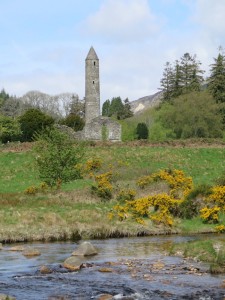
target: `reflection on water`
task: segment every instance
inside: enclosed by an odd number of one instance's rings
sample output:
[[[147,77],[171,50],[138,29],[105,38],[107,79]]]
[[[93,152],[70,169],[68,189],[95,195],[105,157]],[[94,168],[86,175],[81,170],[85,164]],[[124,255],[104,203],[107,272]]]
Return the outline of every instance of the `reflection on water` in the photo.
[[[37,276],[37,271],[40,266],[45,265],[55,266],[61,264],[64,260],[70,256],[79,243],[69,242],[59,242],[55,243],[33,243],[32,246],[40,250],[42,255],[28,259],[23,256],[21,252],[8,251],[6,250],[14,245],[5,245],[3,250],[0,253],[1,257],[0,262],[0,293],[8,293],[17,297],[17,299],[49,299],[46,295],[50,295],[58,289],[65,294],[70,295],[70,299],[98,299],[93,296],[101,293],[103,291],[114,294],[122,292],[125,293],[129,286],[136,291],[142,292],[143,299],[170,299],[171,298],[161,298],[161,293],[158,298],[155,291],[163,289],[163,285],[159,282],[169,282],[164,273],[158,275],[157,280],[152,280],[151,284],[140,279],[135,281],[135,286],[132,278],[126,274],[122,275],[122,269],[118,271],[120,276],[113,274],[102,274],[93,268],[85,269],[78,273],[71,273],[67,274],[61,273],[52,274],[47,276]],[[129,238],[98,240],[92,240],[91,243],[98,249],[99,254],[86,260],[97,265],[102,263],[128,259],[143,259],[149,264],[159,260],[163,260],[165,264],[174,265],[182,264],[182,258],[167,257],[165,254],[174,243],[183,243],[194,240],[205,239],[215,239],[224,243],[225,239],[225,235],[205,235],[181,236],[176,235],[172,236],[161,236]],[[185,278],[185,283],[179,278],[175,280],[182,281],[176,288],[176,292],[182,293],[182,289],[187,293],[187,288],[192,291],[191,283],[195,284],[197,279],[200,284],[208,286],[208,281],[215,285],[222,279],[208,275],[200,277],[196,277],[190,276]],[[143,291],[151,293],[153,288],[155,289],[154,293],[151,298],[143,296]],[[166,283],[164,289],[174,291],[174,286]],[[84,288],[83,281],[89,284],[89,288]],[[181,296],[172,299],[181,299]],[[91,294],[94,298],[89,298]],[[168,266],[168,274],[170,270]],[[168,275],[168,279],[172,276]]]

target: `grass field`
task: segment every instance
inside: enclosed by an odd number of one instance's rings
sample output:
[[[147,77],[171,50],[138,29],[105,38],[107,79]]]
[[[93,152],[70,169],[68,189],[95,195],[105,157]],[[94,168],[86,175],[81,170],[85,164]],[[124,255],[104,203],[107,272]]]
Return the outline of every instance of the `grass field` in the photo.
[[[1,206],[0,213],[0,241],[44,240],[59,239],[105,237],[144,234],[152,234],[165,233],[165,228],[155,227],[150,223],[145,226],[130,221],[121,223],[115,220],[109,221],[107,215],[116,201],[102,202],[90,192],[91,180],[87,178],[64,184],[62,190],[34,195],[25,195],[24,190],[31,186],[40,184],[36,167],[34,154],[31,149],[31,145],[18,147],[10,146],[0,148],[0,202]],[[198,145],[194,147],[190,145],[186,147],[180,146],[155,146],[148,144],[139,144],[131,143],[114,145],[104,144],[86,147],[84,160],[93,157],[101,158],[104,162],[104,169],[107,170],[110,166],[116,174],[116,185],[133,187],[138,177],[166,168],[175,168],[183,170],[187,176],[193,177],[194,184],[212,184],[225,173],[225,147],[219,146]],[[195,220],[196,227],[189,222],[177,223],[177,227],[169,232],[208,232],[213,231],[214,225],[206,225],[197,220]]]
[[[89,146],[86,147],[85,159],[92,157],[98,157],[102,159],[106,166],[111,164],[119,168],[118,173],[120,181],[128,181],[137,180],[138,177],[166,168],[174,169],[174,168],[183,170],[187,176],[192,176],[195,185],[204,184],[212,184],[225,173],[225,147],[206,147],[202,146],[196,147],[149,146],[149,145],[139,146],[131,144],[129,145],[107,145],[91,147]],[[35,158],[32,151],[19,152],[5,151],[0,152],[0,193],[8,193],[23,192],[28,186],[39,184],[38,172],[35,166]],[[88,180],[80,180],[63,186],[64,190],[71,190],[88,185]]]

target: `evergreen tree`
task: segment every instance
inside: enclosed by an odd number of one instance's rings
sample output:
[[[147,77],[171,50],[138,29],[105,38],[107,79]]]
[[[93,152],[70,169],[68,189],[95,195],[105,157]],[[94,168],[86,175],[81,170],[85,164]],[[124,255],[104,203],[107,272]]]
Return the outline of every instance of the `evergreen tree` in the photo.
[[[138,139],[148,139],[149,131],[147,126],[146,123],[138,123],[136,130],[137,138]]]
[[[102,114],[103,116],[114,117],[118,119],[119,120],[125,119],[130,117],[133,116],[133,111],[132,113],[130,103],[127,97],[123,102],[121,99],[121,97],[113,97],[110,103],[110,100],[106,100],[103,104],[102,110]]]
[[[182,73],[180,64],[178,60],[175,61],[174,74],[172,80],[172,98],[178,97],[178,96],[182,94],[182,82],[181,84]]]
[[[170,62],[166,62],[165,67],[163,74],[163,77],[160,82],[161,86],[160,90],[163,92],[163,99],[164,101],[168,101],[171,100],[172,95],[173,91],[174,79],[174,70]]]
[[[180,64],[181,68],[181,75],[182,93],[185,94],[192,91],[199,91],[203,82],[203,78],[201,74],[204,72],[200,69],[200,62],[196,61],[196,55],[192,56],[188,53],[185,53],[181,58]]]
[[[110,100],[106,100],[103,104],[102,109],[102,116],[109,116],[110,110]]]
[[[211,66],[211,72],[210,76],[208,80],[208,84],[209,90],[212,95],[218,104],[219,103],[224,103],[225,101],[225,57],[223,54],[219,53],[217,58],[214,58],[214,62]]]

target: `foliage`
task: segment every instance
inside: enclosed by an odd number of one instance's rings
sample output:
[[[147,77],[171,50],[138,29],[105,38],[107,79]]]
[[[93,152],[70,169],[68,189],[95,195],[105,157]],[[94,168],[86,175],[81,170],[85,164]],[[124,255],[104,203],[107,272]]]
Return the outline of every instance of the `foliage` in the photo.
[[[210,193],[211,195],[211,187],[207,185],[204,184],[192,189],[190,192],[181,204],[179,208],[179,217],[188,219],[192,219],[194,217],[199,215],[200,209],[204,207],[205,203],[205,199]]]
[[[183,139],[196,137],[197,138],[215,138],[222,137],[222,128],[223,130],[222,120],[218,106],[212,98],[207,92],[194,92],[187,95],[183,95],[175,99],[169,103],[164,103],[156,113],[155,121],[160,122],[165,130],[170,129],[168,137],[174,136],[178,139],[185,138]],[[170,132],[173,132],[172,136]]]
[[[0,115],[0,140],[3,144],[4,143],[21,140],[20,139],[22,133],[19,122],[15,119],[6,116]]]
[[[70,114],[65,117],[65,118],[60,121],[60,124],[65,125],[74,129],[74,131],[79,131],[83,129],[85,124],[84,120],[78,115],[74,113],[70,113]]]
[[[112,194],[113,188],[111,181],[112,181],[112,172],[107,172],[99,175],[94,176],[95,182],[96,183],[92,185],[92,192],[94,193],[103,200],[108,200],[112,198]]]
[[[152,195],[134,200],[127,200],[124,205],[117,205],[114,207],[114,211],[111,216],[117,216],[120,220],[126,219],[129,215],[136,219],[136,221],[142,224],[144,222],[143,218],[150,218],[154,223],[158,224],[162,224],[165,226],[172,226],[174,222],[173,215],[177,214],[178,207],[183,200],[183,197],[189,193],[192,188],[192,179],[189,177],[185,177],[183,172],[180,170],[162,170],[158,172],[151,175],[140,178],[137,183],[139,187],[143,189],[145,187],[154,181],[163,180],[167,182],[170,188],[169,193],[161,193],[154,195]]]
[[[163,93],[163,100],[167,102],[181,95],[182,94],[186,94],[193,91],[200,91],[203,80],[202,73],[204,72],[200,68],[201,63],[196,60],[196,55],[190,55],[189,53],[185,53],[179,60],[175,60],[174,68],[170,62],[166,62],[165,67],[163,74],[163,77],[160,82],[162,87],[160,89]]]
[[[85,166],[85,172],[89,172],[88,173],[93,171],[97,172],[95,171],[99,171],[102,166],[102,162],[103,163],[101,159],[97,157],[93,157],[93,158],[88,159]]]
[[[219,219],[218,214],[220,210],[221,209],[217,206],[215,206],[210,208],[206,207],[202,208],[200,211],[200,215],[204,222],[207,223],[218,223]]]
[[[25,194],[30,195],[34,195],[39,192],[44,193],[46,193],[49,189],[49,187],[47,183],[46,182],[42,182],[39,186],[31,186],[27,188],[26,187]]]
[[[20,126],[21,124],[22,136],[22,141],[32,141],[35,134],[35,133],[39,132],[48,127],[53,125],[54,121],[55,120],[51,117],[42,112],[38,109],[29,109],[19,118]]]
[[[124,203],[126,201],[134,200],[136,195],[136,191],[133,189],[121,189],[118,193],[116,198],[117,200],[118,201],[122,203]]]
[[[214,64],[211,65],[211,71],[210,75],[208,79],[209,90],[213,96],[217,103],[221,103],[225,102],[225,55],[221,53],[219,53],[217,57],[218,58],[214,58]]]
[[[103,116],[114,117],[118,119],[119,120],[125,119],[130,117],[133,116],[133,113],[132,113],[129,100],[126,98],[123,102],[121,98],[122,97],[114,97],[110,100],[106,100],[103,104],[102,110],[102,114]]]
[[[170,190],[170,195],[173,197],[180,199],[189,194],[190,190],[191,191],[193,187],[192,177],[187,177],[185,176],[183,171],[174,169],[176,170],[162,170],[151,175],[146,176],[142,177],[137,181],[137,185],[141,188],[143,189],[154,181],[163,180],[167,182],[169,186]]]
[[[66,182],[81,178],[81,174],[80,169],[76,167],[80,162],[83,156],[84,149],[82,144],[76,144],[65,134],[55,129],[51,129],[36,135],[37,143],[35,147],[36,157],[36,162],[39,170],[40,178],[44,180],[49,186],[55,186],[62,182]]]
[[[148,139],[149,131],[147,126],[146,123],[138,123],[136,130],[137,138],[138,139]]]
[[[215,226],[215,230],[220,233],[224,233],[225,231],[225,225],[221,225],[223,224]]]

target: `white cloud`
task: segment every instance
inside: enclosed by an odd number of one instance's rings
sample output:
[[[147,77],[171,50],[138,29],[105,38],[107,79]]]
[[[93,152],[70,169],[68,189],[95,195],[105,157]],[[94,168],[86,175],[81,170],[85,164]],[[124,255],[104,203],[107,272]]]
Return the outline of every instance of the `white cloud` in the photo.
[[[197,0],[196,3],[196,10],[194,15],[195,21],[199,23],[208,33],[219,35],[223,34],[224,36],[225,26],[225,1],[223,0]]]
[[[105,0],[99,10],[95,13],[89,16],[86,20],[82,25],[84,28],[84,32],[89,35],[110,41],[128,42],[133,41],[142,41],[147,39],[158,31],[160,22],[156,18],[151,11],[147,0]]]

